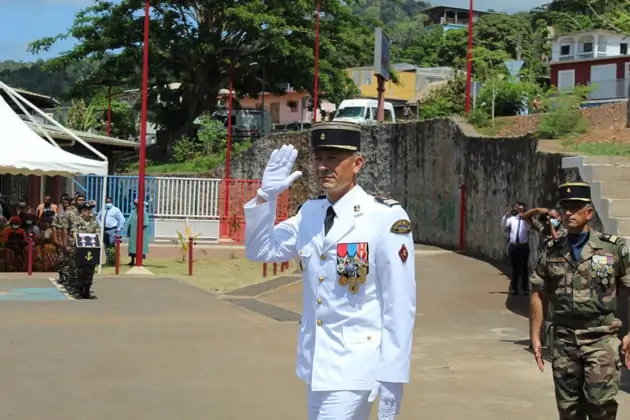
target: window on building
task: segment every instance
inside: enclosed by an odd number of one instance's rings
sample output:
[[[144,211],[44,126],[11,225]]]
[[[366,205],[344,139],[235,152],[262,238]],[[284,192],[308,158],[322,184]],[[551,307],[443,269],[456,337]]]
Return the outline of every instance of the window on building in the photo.
[[[589,53],[593,52],[593,43],[591,42],[585,42],[583,45],[583,52],[585,53]]]
[[[361,85],[371,85],[372,79],[372,71],[368,70],[364,70],[363,72],[362,70],[362,78]]]
[[[620,46],[620,54],[623,55],[627,55],[628,53],[628,44],[626,43],[621,43]]]
[[[287,105],[290,109],[290,112],[293,113],[297,113],[298,111],[298,102],[296,101],[287,101]]]
[[[357,70],[353,70],[352,75],[352,79],[356,86],[360,86],[361,84],[361,71]]]
[[[560,49],[560,55],[563,56],[567,56],[571,54],[571,46],[569,45],[562,45]]]

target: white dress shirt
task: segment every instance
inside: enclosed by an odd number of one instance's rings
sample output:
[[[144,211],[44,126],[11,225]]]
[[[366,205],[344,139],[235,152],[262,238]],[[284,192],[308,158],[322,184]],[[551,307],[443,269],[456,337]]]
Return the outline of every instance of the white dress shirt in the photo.
[[[503,217],[502,222],[503,228],[509,229],[509,240],[510,244],[519,244],[528,243],[529,237],[528,238],[530,227],[526,220],[523,219],[518,215],[514,216],[511,216],[507,218]]]

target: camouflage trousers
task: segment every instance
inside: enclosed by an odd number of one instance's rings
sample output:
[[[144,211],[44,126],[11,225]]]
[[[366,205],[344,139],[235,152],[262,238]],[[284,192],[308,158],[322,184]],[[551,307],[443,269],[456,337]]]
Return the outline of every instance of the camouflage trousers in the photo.
[[[75,257],[73,252],[69,252],[71,253],[66,254],[66,260],[65,269],[67,274],[66,279],[66,287],[71,294],[77,289],[78,283],[77,276],[78,278],[77,266]]]
[[[67,253],[62,250],[58,250],[57,253],[57,259],[59,278],[60,282],[64,283],[67,279],[68,270],[67,269]]]
[[[552,365],[556,399],[560,420],[615,420],[617,415],[618,405],[615,398],[619,390],[621,361],[620,354],[620,341],[617,336],[617,331],[607,326],[576,330],[555,325],[553,351],[553,360]]]

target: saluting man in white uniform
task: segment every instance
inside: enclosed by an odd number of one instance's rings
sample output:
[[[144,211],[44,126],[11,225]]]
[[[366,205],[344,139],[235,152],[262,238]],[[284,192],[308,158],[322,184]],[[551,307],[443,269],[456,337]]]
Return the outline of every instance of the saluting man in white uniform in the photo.
[[[378,419],[393,419],[400,409],[404,384],[409,382],[411,352],[416,309],[416,294],[414,248],[410,219],[405,210],[394,200],[371,196],[357,185],[357,176],[364,163],[360,150],[361,130],[354,124],[333,122],[319,124],[311,130],[314,168],[319,184],[326,195],[305,202],[295,216],[274,226],[277,196],[301,176],[301,171],[292,172],[297,153],[293,146],[285,145],[273,152],[265,170],[257,197],[245,205],[246,227],[246,252],[249,259],[262,262],[280,262],[300,257],[304,271],[303,311],[298,338],[297,374],[308,386],[308,420],[368,420],[373,402],[378,398]]]

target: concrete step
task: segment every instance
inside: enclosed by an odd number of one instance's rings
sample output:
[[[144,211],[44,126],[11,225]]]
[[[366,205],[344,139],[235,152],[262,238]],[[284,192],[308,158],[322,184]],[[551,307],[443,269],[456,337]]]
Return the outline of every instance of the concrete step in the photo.
[[[617,218],[618,217],[630,217],[630,199],[610,199],[609,202],[609,217]]]
[[[585,164],[609,164],[613,165],[618,164],[626,164],[630,165],[630,157],[625,157],[603,156],[583,156],[583,160]]]
[[[602,197],[610,199],[630,199],[630,181],[612,181],[608,182],[601,182]],[[630,214],[627,215],[630,216]]]
[[[626,166],[610,165],[592,165],[592,175],[594,181],[607,182],[626,181],[630,182],[630,163]]]

